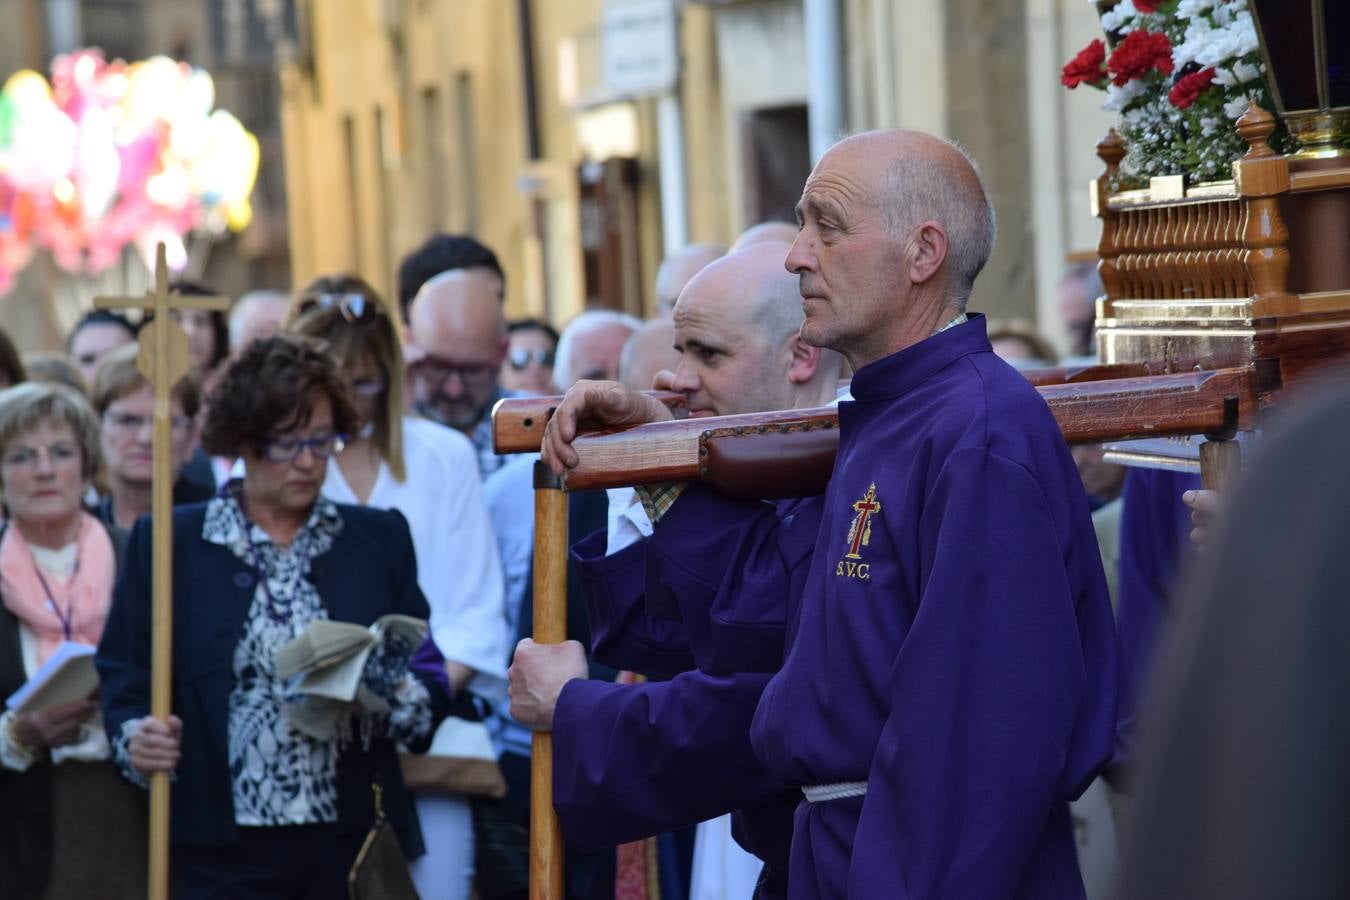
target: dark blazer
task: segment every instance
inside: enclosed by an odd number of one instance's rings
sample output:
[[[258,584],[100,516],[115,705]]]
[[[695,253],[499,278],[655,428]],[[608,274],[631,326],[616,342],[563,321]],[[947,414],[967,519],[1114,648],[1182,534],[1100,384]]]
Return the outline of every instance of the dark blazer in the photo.
[[[235,684],[232,661],[255,590],[257,572],[228,549],[201,539],[207,503],[174,509],[173,713],[183,721],[182,753],[171,795],[171,844],[182,846],[213,847],[231,844],[237,838],[228,757],[228,701]],[[329,551],[311,561],[311,578],[331,619],[367,625],[388,612],[426,618],[430,611],[418,586],[414,551],[407,522],[399,512],[338,505],[343,524]],[[149,517],[143,517],[133,529],[96,660],[102,686],[103,715],[110,739],[119,735],[125,721],[147,715],[150,701],[151,571],[152,531]],[[337,773],[339,831],[365,832],[374,821],[372,782],[382,783],[385,811],[410,858],[425,851],[411,801],[403,783],[393,742],[376,738],[366,752],[356,742],[340,754]],[[433,709],[438,720],[445,712]]]
[[[24,773],[0,768],[0,808],[10,812],[0,816],[0,885],[5,886],[4,896],[41,896],[46,886],[52,863],[52,767],[48,757],[38,761]],[[0,701],[17,691],[26,681],[18,619],[0,601]],[[124,548],[121,536],[110,528],[115,556],[120,562]],[[0,522],[0,540],[10,524]]]

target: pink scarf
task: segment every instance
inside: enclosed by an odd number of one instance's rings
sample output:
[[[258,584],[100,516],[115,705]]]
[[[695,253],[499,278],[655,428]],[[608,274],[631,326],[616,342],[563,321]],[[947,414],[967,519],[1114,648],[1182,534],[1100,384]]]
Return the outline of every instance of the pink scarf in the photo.
[[[38,638],[38,665],[42,664],[66,637],[63,617],[69,624],[70,640],[90,645],[98,644],[110,605],[116,567],[114,550],[106,529],[90,515],[83,513],[77,541],[76,568],[71,577],[64,581],[47,572],[41,574],[27,542],[12,521],[0,541],[0,592],[5,607]]]

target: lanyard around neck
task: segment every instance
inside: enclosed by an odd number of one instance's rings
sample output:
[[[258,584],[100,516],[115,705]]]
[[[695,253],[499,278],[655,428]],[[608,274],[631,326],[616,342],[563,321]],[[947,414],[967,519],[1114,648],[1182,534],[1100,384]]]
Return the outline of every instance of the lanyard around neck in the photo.
[[[47,598],[48,605],[61,623],[64,639],[68,641],[72,640],[74,611],[75,611],[75,594],[71,591],[69,601],[64,614],[56,600],[36,558],[32,553],[30,547],[30,555],[33,559],[34,570]],[[75,565],[70,577],[71,584],[79,570],[79,558],[77,554]]]

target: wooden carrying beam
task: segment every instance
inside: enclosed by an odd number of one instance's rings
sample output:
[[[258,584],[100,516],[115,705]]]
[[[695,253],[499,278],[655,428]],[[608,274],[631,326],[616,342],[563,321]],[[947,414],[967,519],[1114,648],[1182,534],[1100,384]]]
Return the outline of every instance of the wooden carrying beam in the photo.
[[[512,398],[500,400],[493,406],[492,414],[494,451],[499,454],[539,452],[545,426],[563,397],[553,396]],[[648,393],[674,409],[684,407],[686,401],[683,394],[667,391],[652,391]]]
[[[563,478],[567,491],[705,480],[734,495],[755,497],[808,496],[820,492],[829,474],[837,444],[837,411],[829,407],[738,416],[661,422],[578,437],[573,444],[579,463]],[[1069,443],[1097,443],[1108,440],[1207,434],[1254,427],[1257,411],[1251,371],[1244,368],[1043,386],[1039,388]]]
[[[494,451],[499,454],[538,452],[544,427],[562,399],[561,395],[504,399],[497,402],[492,411]],[[1023,370],[1023,375],[1035,386],[1070,384],[1149,375],[1153,373],[1148,364],[1122,363],[1054,367]],[[686,398],[680,393],[667,391],[645,392],[677,411],[684,407]],[[841,382],[840,387],[846,387],[848,382]]]

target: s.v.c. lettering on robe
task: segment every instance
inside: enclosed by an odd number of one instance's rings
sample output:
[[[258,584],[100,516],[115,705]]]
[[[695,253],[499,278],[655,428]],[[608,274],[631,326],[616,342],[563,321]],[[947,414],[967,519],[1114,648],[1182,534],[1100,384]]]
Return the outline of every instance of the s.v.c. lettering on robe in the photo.
[[[857,515],[853,518],[848,531],[846,544],[847,551],[844,557],[837,563],[836,576],[866,581],[870,578],[870,564],[862,561],[861,549],[867,547],[870,541],[872,519],[881,514],[881,504],[876,498],[876,485],[873,481],[861,499],[851,504]]]

